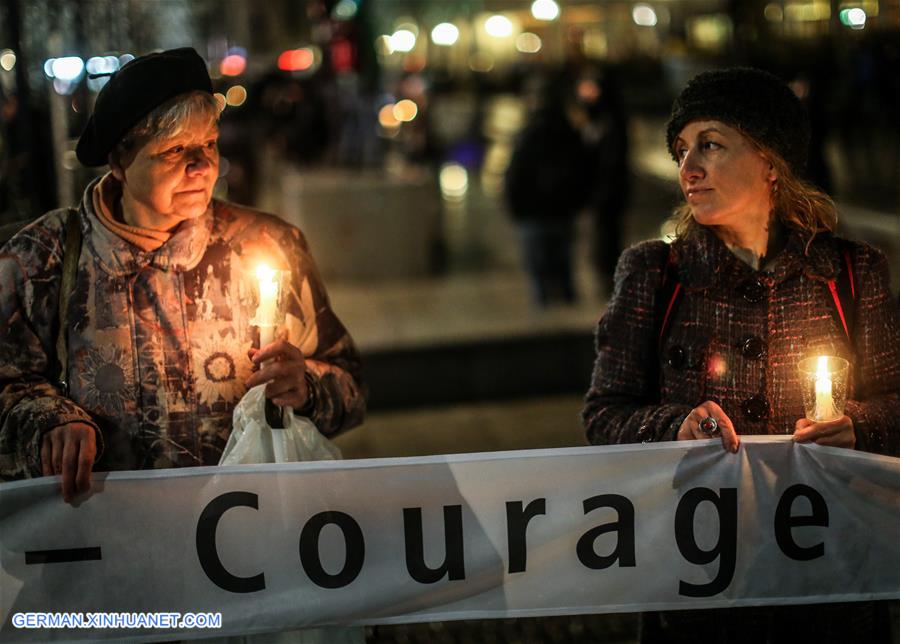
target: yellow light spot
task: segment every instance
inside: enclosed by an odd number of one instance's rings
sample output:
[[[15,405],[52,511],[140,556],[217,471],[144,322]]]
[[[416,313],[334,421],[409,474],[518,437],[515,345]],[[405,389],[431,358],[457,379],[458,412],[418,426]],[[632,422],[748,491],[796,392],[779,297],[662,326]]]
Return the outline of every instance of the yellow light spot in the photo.
[[[246,101],[247,95],[246,89],[239,84],[228,89],[225,96],[226,103],[230,106],[236,107],[241,105]]]
[[[415,46],[417,37],[410,29],[399,29],[390,36],[390,44],[392,51],[403,52],[403,53],[411,51]]]
[[[554,20],[559,16],[560,10],[559,5],[553,0],[535,0],[531,6],[531,13],[537,20],[550,21]]]
[[[400,124],[398,120],[394,115],[394,104],[387,104],[380,109],[378,119],[381,126],[386,129],[393,129],[399,127]]]
[[[411,100],[407,99],[403,99],[395,104],[392,111],[394,118],[401,122],[410,122],[417,116],[418,108],[416,104]]]
[[[431,33],[431,38],[434,44],[442,46],[450,46],[456,43],[459,37],[459,29],[451,23],[444,22],[435,26]]]
[[[784,12],[780,4],[772,2],[766,5],[764,12],[764,16],[768,22],[782,22],[784,19]]]
[[[485,30],[490,36],[498,38],[505,38],[511,36],[513,31],[513,26],[511,21],[506,17],[500,14],[494,14],[485,21]]]
[[[0,55],[0,68],[6,71],[12,71],[15,66],[16,62],[16,55],[12,50],[6,49]]]
[[[658,18],[656,12],[650,5],[644,4],[636,4],[632,10],[632,19],[636,25],[650,27],[656,26]]]
[[[515,43],[517,51],[524,53],[536,53],[542,49],[542,42],[539,36],[530,32],[526,32],[519,35],[516,39]]]
[[[488,72],[492,70],[494,66],[494,61],[492,56],[485,52],[476,52],[469,57],[469,66],[472,71],[479,72]]]
[[[466,194],[468,187],[468,177],[466,169],[460,164],[451,162],[443,165],[439,174],[439,180],[441,191],[444,197],[449,200],[461,200]]]

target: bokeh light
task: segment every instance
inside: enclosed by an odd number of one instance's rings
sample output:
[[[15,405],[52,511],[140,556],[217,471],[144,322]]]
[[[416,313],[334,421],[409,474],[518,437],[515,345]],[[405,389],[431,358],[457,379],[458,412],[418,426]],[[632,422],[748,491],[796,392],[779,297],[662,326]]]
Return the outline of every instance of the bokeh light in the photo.
[[[632,16],[634,23],[640,26],[652,27],[656,25],[658,21],[657,15],[654,9],[650,5],[644,4],[636,4],[632,10]]]
[[[53,80],[53,88],[56,93],[62,95],[68,95],[72,94],[78,85],[77,81],[72,81],[55,78]]]
[[[558,4],[553,0],[535,0],[531,6],[531,13],[537,20],[550,21],[554,20],[560,15],[560,9]]]
[[[16,62],[16,56],[14,52],[9,49],[4,49],[0,55],[0,68],[6,71],[11,71],[14,69]]]
[[[441,192],[444,198],[450,201],[458,201],[464,198],[468,189],[468,173],[464,166],[458,163],[450,162],[443,165],[439,173],[439,181]]]
[[[415,46],[417,40],[416,35],[410,29],[399,29],[390,36],[390,44],[392,51],[404,53],[411,51]]]
[[[506,17],[500,14],[496,14],[489,17],[485,22],[485,30],[490,36],[498,38],[505,38],[511,36],[513,31],[513,26],[511,21]]]
[[[409,99],[404,99],[397,102],[393,107],[392,113],[398,122],[410,122],[418,115],[418,107],[415,102]]]
[[[540,51],[542,47],[542,41],[538,35],[530,32],[524,32],[517,37],[515,43],[516,48],[519,52],[526,53],[536,53]]]
[[[856,7],[841,10],[839,14],[839,18],[842,24],[856,30],[864,29],[866,24],[867,16],[866,12],[861,8]]]
[[[340,21],[344,21],[352,19],[356,14],[358,10],[357,2],[353,0],[340,0],[334,7],[331,14],[333,19]]]
[[[237,107],[243,104],[247,98],[247,90],[241,85],[235,85],[228,89],[225,95],[227,105],[234,107]]]
[[[401,124],[394,115],[394,111],[395,103],[390,103],[385,105],[380,109],[378,119],[381,126],[389,129],[397,127]]]
[[[478,51],[469,56],[469,68],[473,71],[483,73],[490,72],[494,67],[494,59],[489,53],[482,51]]]
[[[283,71],[287,71],[298,72],[310,70],[314,64],[316,59],[315,52],[309,47],[284,51],[280,54],[277,63],[278,68]]]
[[[390,36],[382,35],[376,38],[374,45],[377,53],[382,56],[388,56],[393,53],[393,49]]]
[[[84,71],[84,61],[79,57],[72,56],[53,59],[51,67],[53,77],[61,81],[67,82],[71,82],[80,78]]]
[[[764,9],[764,16],[768,22],[782,22],[784,19],[784,13],[783,9],[779,3],[774,3],[774,2],[766,5]]]
[[[220,71],[223,76],[238,76],[246,70],[247,61],[246,57],[236,53],[227,55],[220,63]]]
[[[451,23],[444,22],[435,26],[431,33],[431,38],[434,44],[442,46],[450,46],[456,43],[459,37],[459,29]]]
[[[120,65],[118,58],[114,56],[107,56],[103,57],[90,57],[85,64],[85,68],[88,74],[107,74],[112,73],[118,70]]]

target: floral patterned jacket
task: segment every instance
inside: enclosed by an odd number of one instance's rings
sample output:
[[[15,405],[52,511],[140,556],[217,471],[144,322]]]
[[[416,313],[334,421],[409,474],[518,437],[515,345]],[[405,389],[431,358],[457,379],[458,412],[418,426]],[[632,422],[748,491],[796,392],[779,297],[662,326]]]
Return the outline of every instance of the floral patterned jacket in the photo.
[[[302,233],[274,216],[214,200],[203,217],[183,222],[159,250],[145,253],[108,230],[93,211],[90,184],[78,210],[83,238],[75,287],[68,304],[68,398],[55,385],[57,314],[66,210],[51,211],[18,233],[0,250],[0,474],[4,478],[40,475],[39,448],[44,433],[71,421],[83,421],[98,429],[101,452],[94,469],[109,470],[216,465],[231,430],[233,408],[243,395],[252,366],[247,354],[254,342],[253,318],[258,301],[254,268],[260,260],[291,269],[291,284],[286,309],[287,338],[305,354],[316,401],[311,420],[327,436],[361,423],[366,407],[358,350],[332,309]]]
[[[593,445],[674,440],[679,426],[693,407],[707,400],[717,400],[734,423],[739,434],[792,434],[796,422],[804,413],[798,366],[800,359],[818,355],[837,355],[848,359],[853,366],[846,411],[854,423],[858,449],[900,456],[900,329],[895,301],[890,293],[888,264],[883,254],[866,244],[848,242],[855,274],[857,298],[852,344],[833,318],[827,282],[845,268],[839,241],[829,234],[818,234],[807,250],[800,234],[792,235],[771,271],[756,271],[736,257],[712,232],[703,228],[694,239],[678,239],[672,246],[679,280],[685,289],[660,347],[658,336],[662,324],[656,301],[670,248],[661,241],[644,242],[624,251],[616,271],[614,295],[596,330],[597,359],[582,415],[588,438]]]

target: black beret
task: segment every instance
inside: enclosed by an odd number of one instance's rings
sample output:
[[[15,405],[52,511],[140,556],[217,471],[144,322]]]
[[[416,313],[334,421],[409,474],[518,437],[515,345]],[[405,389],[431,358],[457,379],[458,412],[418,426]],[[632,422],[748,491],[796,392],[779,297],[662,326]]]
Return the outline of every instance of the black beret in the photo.
[[[805,108],[795,94],[782,80],[767,72],[752,68],[731,68],[701,73],[691,80],[674,102],[667,126],[666,139],[667,146],[674,159],[678,160],[672,144],[686,124],[696,120],[717,120],[735,127],[751,138],[775,151],[788,163],[796,174],[801,174],[805,166],[809,142],[809,124]]]
[[[154,109],[175,96],[197,90],[212,93],[212,86],[205,62],[194,49],[185,47],[141,56],[129,62],[112,75],[97,97],[93,112],[76,146],[76,156],[82,164],[90,168],[107,164],[108,155],[125,134]]]

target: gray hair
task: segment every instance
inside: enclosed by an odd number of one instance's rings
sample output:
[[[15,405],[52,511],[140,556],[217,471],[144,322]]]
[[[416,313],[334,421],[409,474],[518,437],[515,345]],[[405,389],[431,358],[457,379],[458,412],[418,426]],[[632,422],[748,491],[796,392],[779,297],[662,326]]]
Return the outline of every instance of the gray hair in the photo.
[[[196,91],[180,95],[160,105],[146,115],[122,137],[111,153],[113,160],[121,165],[120,160],[136,149],[139,145],[151,140],[160,140],[175,137],[183,131],[187,123],[198,117],[206,117],[212,123],[218,120],[223,106],[214,95],[201,91]]]

